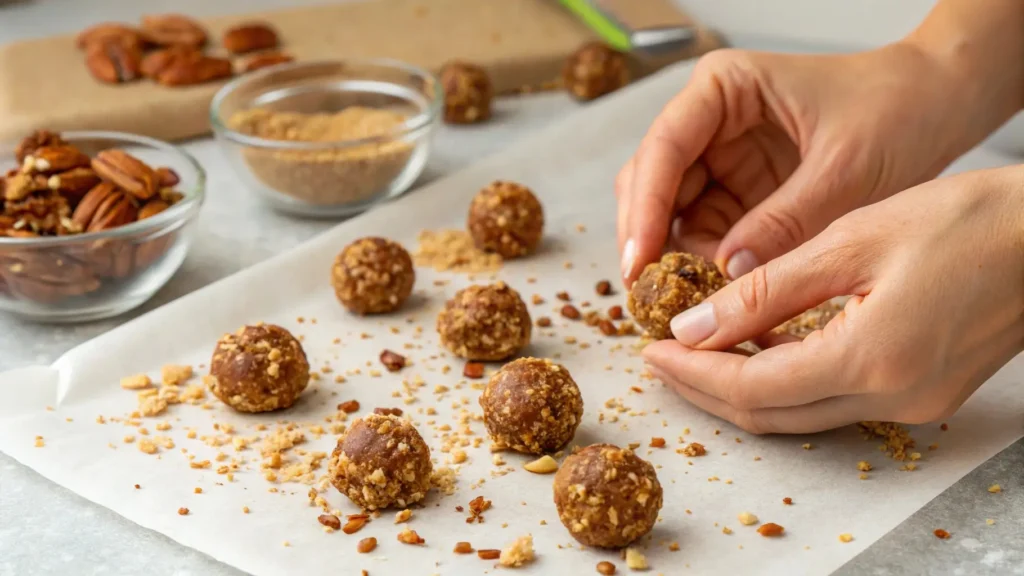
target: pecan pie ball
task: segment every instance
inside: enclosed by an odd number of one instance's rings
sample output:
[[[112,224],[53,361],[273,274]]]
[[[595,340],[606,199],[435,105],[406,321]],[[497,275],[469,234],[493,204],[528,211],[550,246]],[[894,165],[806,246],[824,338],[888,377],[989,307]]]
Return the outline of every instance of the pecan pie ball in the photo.
[[[436,326],[442,344],[456,355],[470,360],[495,361],[510,357],[529,344],[531,335],[531,320],[527,309],[518,292],[502,282],[491,285],[475,285],[459,291],[445,306],[437,317]]]
[[[226,404],[241,412],[266,412],[290,407],[298,398],[310,380],[309,365],[305,354],[298,340],[284,328],[274,325],[260,323],[243,327],[234,333],[224,335],[217,343],[211,362],[210,375],[207,382],[211,392]]]
[[[362,315],[392,312],[400,307],[411,294],[415,280],[415,272],[410,255],[400,244],[383,238],[367,237],[355,241],[347,246],[338,254],[332,269],[332,283],[338,300],[351,312]]]
[[[478,66],[465,62],[453,61],[444,65],[440,73],[440,80],[444,95],[444,121],[451,124],[467,124],[485,121],[490,118],[493,95],[493,88],[487,72]]]
[[[539,201],[529,188],[516,183],[504,181],[495,181],[481,190],[474,198],[471,204],[467,221],[467,227],[478,249],[500,254],[504,258],[509,259],[524,256],[533,252],[540,242],[544,223],[543,209]]]
[[[406,507],[423,499],[431,486],[432,465],[429,448],[411,423],[397,416],[373,413],[354,421],[338,442],[331,459],[330,475],[333,485],[356,504],[366,510],[375,510],[393,507]]]
[[[554,477],[554,499],[560,520],[574,538],[584,545],[605,548],[622,548],[647,534],[655,525],[663,500],[663,494],[653,466],[635,455],[632,451],[607,444],[595,444],[582,449],[566,458]]]
[[[563,83],[572,96],[581,101],[589,101],[614,91],[628,84],[630,76],[624,55],[599,42],[593,42],[580,47],[567,61],[563,70]]]
[[[541,454],[559,450],[572,440],[583,413],[583,401],[578,387],[566,368],[547,359],[521,358],[507,364],[493,375],[479,399],[488,433],[495,444],[528,454]]]
[[[627,304],[636,321],[646,329],[649,336],[657,340],[671,338],[670,320],[680,313],[698,304],[726,284],[725,278],[716,265],[696,255],[685,253],[667,253],[658,262],[647,265],[630,289]]]

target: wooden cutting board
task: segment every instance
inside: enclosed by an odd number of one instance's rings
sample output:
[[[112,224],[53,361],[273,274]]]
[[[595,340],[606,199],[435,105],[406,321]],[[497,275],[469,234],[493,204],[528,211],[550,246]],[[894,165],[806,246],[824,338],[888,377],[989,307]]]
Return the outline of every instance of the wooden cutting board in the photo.
[[[478,63],[489,70],[499,92],[556,79],[567,56],[595,35],[554,0],[377,0],[212,18],[204,21],[216,45],[224,30],[245,20],[269,21],[280,33],[283,49],[301,61],[354,57],[393,57],[436,71],[444,62],[457,57]],[[96,129],[134,132],[171,141],[209,133],[208,108],[211,97],[224,82],[172,89],[144,81],[112,86],[96,82],[88,73],[71,35],[22,42],[0,48],[0,123],[0,140],[17,140],[34,129],[75,130]],[[634,27],[693,23],[667,0],[607,0],[625,23]],[[718,47],[718,38],[702,29],[697,42],[682,52],[653,61],[634,59],[633,65],[640,74]]]

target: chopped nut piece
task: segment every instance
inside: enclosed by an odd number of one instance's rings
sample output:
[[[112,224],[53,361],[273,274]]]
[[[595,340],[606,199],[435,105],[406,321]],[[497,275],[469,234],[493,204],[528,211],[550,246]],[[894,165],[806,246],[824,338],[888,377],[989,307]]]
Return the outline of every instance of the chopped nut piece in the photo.
[[[649,446],[656,448],[661,448],[665,446],[666,442],[664,438],[658,437],[652,437]]]
[[[854,539],[852,534],[847,533],[839,534],[839,538],[840,542],[847,543],[851,542]]]
[[[395,524],[403,523],[408,521],[412,515],[412,511],[408,509],[404,509],[396,513]]]
[[[618,330],[613,323],[607,320],[600,320],[598,323],[598,327],[601,333],[606,336],[614,336],[618,335]]]
[[[457,554],[468,554],[474,552],[473,548],[469,542],[460,541],[455,544],[453,552]]]
[[[611,320],[621,320],[624,316],[622,306],[616,305],[612,306],[608,309],[608,315]]]
[[[596,569],[598,573],[604,576],[610,576],[616,574],[616,567],[613,563],[606,561],[602,561],[597,564]]]
[[[493,549],[486,549],[482,550],[478,550],[477,554],[480,559],[488,560],[492,560],[499,559],[501,555],[501,550]]]
[[[527,463],[524,465],[524,469],[536,474],[549,474],[558,470],[558,462],[548,455],[541,456],[542,457]]]
[[[805,450],[810,450],[813,448],[812,444],[808,443],[806,443],[802,445],[802,448]]]
[[[380,355],[380,362],[391,372],[397,372],[406,366],[407,361],[405,357],[389,350],[384,350]]]
[[[360,540],[357,545],[357,552],[363,554],[369,553],[375,549],[377,545],[377,541],[375,537],[369,537]]]
[[[189,365],[166,365],[161,368],[161,380],[163,385],[168,386],[175,386],[189,380],[193,375],[193,368]]]
[[[756,515],[748,512],[743,512],[738,515],[738,519],[742,524],[747,526],[755,524],[759,521]]]
[[[866,461],[859,461],[857,464],[857,470],[864,472],[871,471],[872,467],[870,463]]]
[[[730,535],[734,532],[729,528],[727,527],[723,527],[722,529],[722,533],[726,535]]]
[[[456,449],[451,452],[452,459],[452,463],[457,464],[464,463],[467,459],[467,455],[465,451]]]
[[[347,523],[342,527],[342,531],[346,534],[352,534],[357,532],[367,523],[369,518],[368,515],[362,514],[348,516]]]
[[[777,537],[782,535],[784,531],[784,527],[780,525],[773,523],[765,523],[757,529],[758,533],[766,537]]]
[[[947,431],[948,429],[948,424],[946,423],[942,423],[940,426],[940,430],[943,431]]]
[[[644,570],[648,569],[648,566],[646,558],[641,552],[634,548],[631,547],[626,549],[625,554],[626,565],[632,570]]]
[[[341,524],[340,520],[337,516],[330,514],[323,514],[318,517],[318,521],[321,525],[329,527],[335,530],[341,529]]]
[[[190,513],[189,509],[184,507],[180,507],[177,511],[178,515],[183,515],[181,516],[187,515]]]
[[[158,450],[157,445],[152,441],[146,438],[144,438],[139,440],[138,445],[139,450],[147,454],[155,454]]]
[[[478,362],[467,362],[464,367],[463,374],[464,377],[474,379],[478,379],[483,377],[485,368],[483,364]]]
[[[573,320],[579,319],[581,316],[580,311],[570,304],[566,304],[568,305],[563,306],[560,313],[563,317]]]
[[[550,318],[546,316],[542,316],[537,319],[536,323],[538,327],[549,327],[553,324]]]
[[[137,390],[147,388],[153,383],[147,374],[138,374],[120,379],[120,384],[123,389],[132,390]]]
[[[529,534],[518,538],[510,545],[501,551],[499,561],[502,566],[509,567],[520,567],[528,563],[532,562],[535,558],[532,535]]]
[[[345,413],[351,413],[355,412],[359,410],[360,406],[359,402],[355,400],[350,400],[345,402],[344,402],[337,405],[337,409]]]
[[[406,544],[415,545],[425,544],[425,540],[422,538],[413,530],[407,528],[399,533],[397,537],[398,541]]]
[[[595,285],[595,290],[598,295],[604,296],[608,295],[612,293],[612,288],[611,283],[607,280],[601,280]]]
[[[705,448],[701,443],[693,442],[688,445],[682,450],[683,455],[693,457],[703,456],[707,453]]]
[[[951,534],[946,530],[939,528],[941,529],[935,529],[933,533],[937,538],[945,540],[950,538]]]
[[[793,501],[792,498],[788,497],[784,497],[783,500],[783,504],[786,505],[792,505]]]
[[[1001,486],[998,484],[993,484],[986,490],[991,493],[1000,493],[1002,490]]]
[[[571,299],[568,293],[564,291],[559,291],[561,292],[556,293],[556,298],[563,301],[570,301]]]
[[[995,524],[995,520],[990,518],[989,518],[987,519],[986,520],[986,524],[990,526]]]

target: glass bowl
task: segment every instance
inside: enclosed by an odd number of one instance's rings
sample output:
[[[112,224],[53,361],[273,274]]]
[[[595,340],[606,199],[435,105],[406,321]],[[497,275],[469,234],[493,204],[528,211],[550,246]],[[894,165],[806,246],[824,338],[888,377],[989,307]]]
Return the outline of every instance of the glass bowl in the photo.
[[[383,59],[286,63],[247,74],[224,86],[212,99],[210,117],[214,132],[227,158],[240,177],[270,205],[287,213],[318,217],[349,216],[406,191],[423,171],[429,152],[431,135],[438,124],[443,97],[438,80],[429,72],[401,62]],[[312,114],[321,125],[315,137],[294,127],[299,120],[308,128]]]
[[[168,167],[178,175],[180,182],[173,188],[184,196],[165,210],[147,218],[106,230],[61,236],[11,237],[0,236],[0,309],[36,321],[66,323],[87,321],[113,316],[137,307],[153,296],[173,275],[182,263],[189,247],[192,225],[204,199],[205,173],[196,160],[178,147],[147,137],[116,132],[82,131],[61,133],[62,138],[93,158],[101,150],[116,148],[124,150],[152,167]],[[1,169],[15,168],[15,143],[0,144]]]

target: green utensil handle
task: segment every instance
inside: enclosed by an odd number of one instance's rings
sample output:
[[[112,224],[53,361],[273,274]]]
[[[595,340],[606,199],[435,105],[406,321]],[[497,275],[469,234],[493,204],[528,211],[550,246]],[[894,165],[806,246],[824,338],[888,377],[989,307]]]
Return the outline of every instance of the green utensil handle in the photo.
[[[560,3],[575,14],[607,43],[613,49],[624,52],[629,52],[632,48],[630,39],[631,33],[627,30],[609,14],[602,10],[589,0],[560,0]]]

